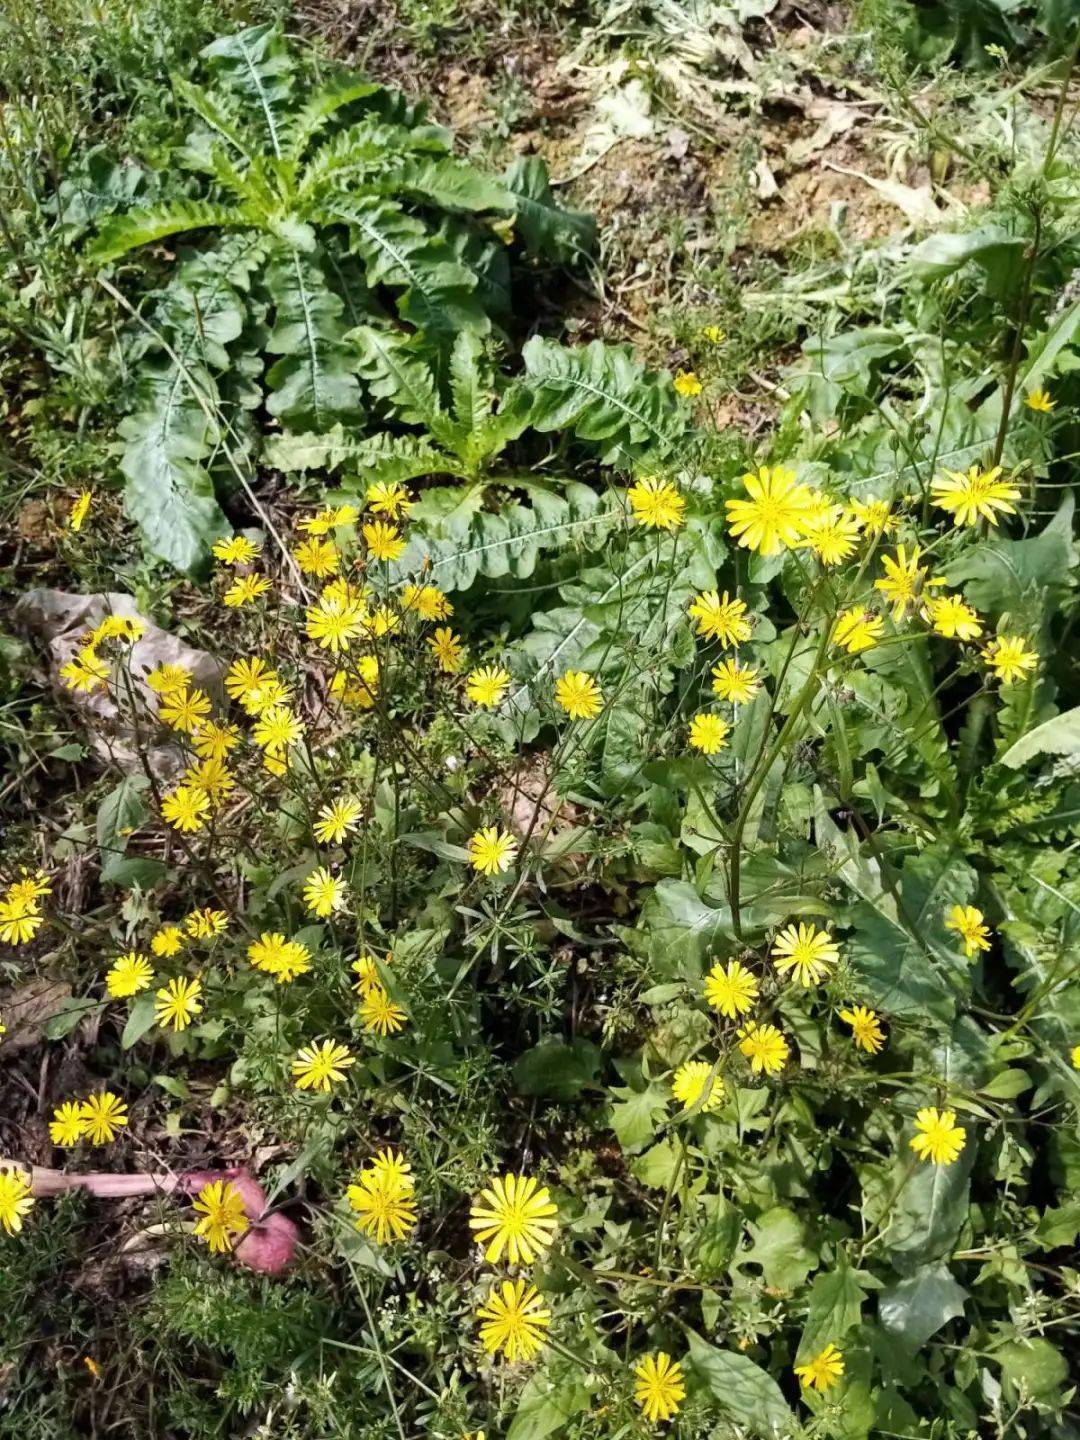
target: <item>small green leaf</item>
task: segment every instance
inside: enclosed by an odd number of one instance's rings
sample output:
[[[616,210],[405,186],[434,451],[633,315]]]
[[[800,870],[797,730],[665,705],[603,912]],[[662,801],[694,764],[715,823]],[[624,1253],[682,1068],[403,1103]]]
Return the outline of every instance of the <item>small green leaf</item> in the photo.
[[[138,996],[132,1005],[121,1038],[122,1048],[126,1050],[131,1048],[152,1029],[155,1023],[155,997],[151,991]]]

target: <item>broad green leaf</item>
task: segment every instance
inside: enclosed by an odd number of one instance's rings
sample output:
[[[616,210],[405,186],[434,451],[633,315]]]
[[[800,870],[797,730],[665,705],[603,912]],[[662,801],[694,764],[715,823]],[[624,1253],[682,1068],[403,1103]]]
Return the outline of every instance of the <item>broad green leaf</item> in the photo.
[[[148,779],[142,774],[132,774],[124,777],[104,798],[99,805],[95,822],[97,842],[101,857],[103,881],[114,878],[116,866],[124,858],[129,835],[145,822],[150,812],[142,795],[148,785]]]
[[[149,549],[184,573],[195,573],[206,564],[212,543],[231,531],[218,502],[212,480],[204,464],[223,436],[191,391],[194,382],[204,395],[215,395],[214,381],[205,371],[163,366],[143,365],[142,407],[122,422],[118,430],[126,443],[119,466],[127,478],[124,494],[126,511],[139,527]]]
[[[790,1292],[797,1290],[817,1263],[818,1254],[807,1246],[804,1224],[796,1213],[784,1206],[776,1206],[765,1212],[748,1227],[753,1244],[739,1255],[739,1265],[750,1263],[760,1266],[765,1283],[771,1288]]]
[[[686,1332],[689,1350],[687,1367],[700,1384],[707,1389],[720,1412],[752,1436],[777,1437],[793,1433],[795,1420],[776,1381],[764,1370],[745,1355],[711,1346],[688,1328]]]
[[[568,1043],[550,1036],[519,1056],[513,1067],[514,1083],[520,1094],[562,1101],[574,1100],[586,1089],[595,1084],[601,1066],[601,1052],[590,1041],[579,1038]]]
[[[217,76],[251,103],[262,120],[267,140],[275,158],[280,160],[283,153],[287,103],[291,95],[294,65],[277,24],[266,23],[244,29],[216,40],[204,48],[201,55],[209,61]]]
[[[504,183],[513,196],[518,230],[530,255],[548,257],[571,265],[592,253],[596,243],[596,225],[591,215],[560,208],[551,187],[546,164],[539,155],[514,159],[506,174]]]
[[[366,488],[371,482],[396,480],[402,482],[431,474],[451,474],[450,460],[426,441],[408,436],[377,435],[369,437],[347,435],[341,425],[337,423],[324,436],[309,432],[268,438],[264,450],[265,461],[283,471],[333,470],[345,466],[349,472],[361,472],[354,488]]]
[[[654,1145],[631,1162],[630,1169],[635,1178],[647,1188],[662,1191],[666,1191],[681,1168],[679,1162],[676,1148],[670,1140],[665,1138]]]
[[[1080,707],[1076,707],[1040,724],[1016,741],[1001,757],[1001,763],[1015,770],[1037,756],[1047,754],[1073,756],[1080,752]]]
[[[531,424],[540,431],[571,430],[583,440],[597,443],[603,463],[627,467],[646,456],[661,459],[672,452],[685,434],[686,422],[668,375],[644,371],[627,346],[608,346],[597,340],[584,347],[568,348],[536,335],[523,346],[527,385],[533,397]]]
[[[506,211],[514,209],[515,199],[508,189],[468,163],[451,158],[414,158],[397,165],[392,165],[372,182],[372,188],[377,194],[413,193],[426,204],[440,206],[450,210],[475,211]]]
[[[919,1349],[947,1322],[962,1315],[968,1294],[956,1281],[943,1260],[920,1267],[910,1276],[880,1294],[879,1301],[879,1316],[885,1329],[913,1351]]]
[[[538,1371],[530,1376],[523,1387],[513,1419],[507,1432],[507,1440],[546,1440],[547,1436],[562,1434],[574,1417],[589,1408],[590,1396],[577,1371],[555,1371]]]
[[[843,1348],[843,1337],[861,1321],[862,1305],[867,1298],[867,1293],[860,1281],[865,1278],[860,1271],[852,1269],[842,1251],[835,1269],[816,1276],[810,1289],[809,1310],[802,1334],[796,1359],[800,1363],[817,1354],[830,1342]]]
[[[954,1243],[967,1214],[969,1195],[969,1179],[977,1149],[976,1137],[969,1133],[965,1147],[956,1161],[948,1166],[919,1161],[905,1184],[903,1178],[914,1157],[910,1151],[898,1158],[893,1170],[898,1195],[887,1222],[886,1242],[896,1269],[903,1274],[911,1274],[922,1264],[942,1258]]]
[[[997,1349],[992,1357],[1000,1365],[1007,1392],[1011,1398],[1023,1396],[1055,1409],[1059,1409],[1063,1399],[1062,1388],[1069,1379],[1069,1366],[1063,1354],[1046,1339],[1038,1337],[1013,1339]]]
[[[195,200],[169,202],[109,217],[102,225],[97,236],[87,248],[87,258],[95,265],[105,265],[131,250],[180,233],[205,229],[232,229],[246,227],[256,222],[256,217],[243,206]]]
[[[629,1154],[643,1149],[654,1136],[671,1100],[667,1086],[650,1079],[642,1090],[636,1090],[631,1087],[614,1087],[610,1092],[614,1101],[610,1108],[610,1123],[622,1149]]]
[[[266,380],[273,393],[267,401],[267,410],[292,427],[326,430],[343,419],[356,420],[360,414],[360,386],[355,374],[356,354],[344,343],[343,301],[329,289],[318,261],[293,248],[282,246],[273,250],[265,279],[276,309],[273,327],[265,345],[268,351],[281,357],[267,371]]]

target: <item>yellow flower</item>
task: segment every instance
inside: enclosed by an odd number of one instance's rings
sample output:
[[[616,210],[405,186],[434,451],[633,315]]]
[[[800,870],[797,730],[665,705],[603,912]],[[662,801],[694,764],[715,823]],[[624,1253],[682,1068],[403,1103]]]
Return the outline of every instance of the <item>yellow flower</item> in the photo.
[[[346,1045],[326,1040],[312,1046],[302,1047],[293,1062],[292,1067],[296,1088],[318,1090],[328,1094],[334,1084],[345,1080],[345,1070],[355,1064],[355,1058]]]
[[[383,1036],[400,1031],[405,1025],[407,1018],[406,1013],[392,1000],[381,984],[370,984],[363,993],[358,1010],[365,1031]]]
[[[649,476],[639,480],[627,491],[627,499],[635,520],[646,527],[673,531],[683,525],[685,518],[685,501],[675,486],[657,477]]]
[[[10,901],[21,904],[32,910],[37,908],[38,900],[53,893],[47,874],[40,869],[32,876],[22,866],[22,878],[11,883],[7,890],[5,898]]]
[[[750,1060],[752,1072],[770,1075],[779,1072],[787,1061],[789,1054],[788,1042],[781,1032],[770,1024],[759,1025],[752,1020],[738,1032],[740,1040],[739,1051]]]
[[[411,1193],[415,1188],[410,1166],[401,1151],[397,1151],[388,1146],[385,1150],[378,1152],[368,1167],[377,1173],[385,1175],[405,1191]]]
[[[973,465],[965,472],[945,470],[945,478],[932,480],[931,491],[935,505],[951,513],[955,527],[976,525],[981,517],[996,526],[999,513],[1015,514],[1015,507],[1011,502],[1020,498],[1021,491],[1009,482],[998,480],[1003,468],[996,466],[985,472]]]
[[[1080,1070],[1080,1043],[1072,1048],[1070,1055],[1073,1067]]]
[[[673,1096],[688,1110],[705,1097],[700,1106],[702,1113],[710,1113],[722,1107],[724,1096],[724,1083],[718,1073],[714,1074],[714,1066],[707,1062],[691,1060],[683,1063],[676,1071],[672,1081]]]
[[[111,640],[131,643],[139,639],[145,633],[146,627],[145,623],[136,617],[118,614],[108,614],[91,633],[89,643],[92,647]]]
[[[193,748],[198,755],[207,760],[222,761],[240,742],[240,733],[236,726],[227,724],[223,725],[213,721],[207,721],[197,731],[192,741]]]
[[[278,680],[277,672],[262,658],[254,656],[235,660],[225,675],[224,686],[227,694],[241,705],[249,715],[258,715],[266,706],[265,696],[268,688],[273,688]]]
[[[447,619],[453,614],[453,607],[444,593],[435,586],[409,584],[403,592],[401,599],[402,610],[416,612],[423,621],[435,621]]]
[[[466,679],[466,694],[469,700],[483,708],[496,708],[503,698],[510,682],[510,675],[505,669],[495,666],[484,666],[470,672]]]
[[[100,1092],[89,1097],[80,1108],[84,1136],[95,1146],[110,1143],[115,1139],[118,1131],[128,1125],[127,1106],[121,1099],[111,1092]]]
[[[155,993],[155,1020],[162,1029],[170,1026],[177,1032],[187,1028],[203,1008],[200,997],[202,989],[201,982],[197,977],[189,980],[183,977],[172,979]]]
[[[199,688],[188,689],[171,690],[159,706],[158,718],[162,723],[179,732],[193,734],[202,726],[211,709],[211,703],[208,695]]]
[[[931,1106],[917,1111],[915,1123],[918,1133],[910,1139],[909,1144],[921,1160],[940,1165],[953,1164],[964,1148],[967,1138],[962,1127],[957,1126],[955,1113],[950,1110],[939,1111]]]
[[[818,931],[813,924],[800,923],[796,927],[793,923],[781,930],[774,941],[771,954],[776,970],[782,974],[790,972],[790,978],[805,987],[818,983],[839,959],[839,951],[828,930]]]
[[[759,991],[758,981],[752,972],[735,959],[724,966],[718,962],[712,966],[704,982],[704,993],[707,1003],[730,1020],[750,1011],[758,999]]]
[[[53,1144],[65,1148],[74,1147],[83,1136],[84,1126],[81,1103],[68,1101],[53,1109],[53,1119],[49,1124],[50,1138]]]
[[[153,979],[153,967],[147,957],[134,951],[130,951],[115,960],[106,974],[106,985],[109,995],[113,998],[128,998],[147,989]]]
[[[378,639],[398,631],[401,625],[400,615],[387,604],[381,603],[366,619],[364,623],[364,631],[371,639]]]
[[[710,712],[701,712],[693,717],[690,724],[688,739],[690,746],[709,756],[717,754],[726,747],[728,736],[731,726],[719,716]]]
[[[1024,678],[1027,672],[1037,667],[1038,661],[1038,654],[1025,648],[1025,641],[1019,637],[1003,635],[994,638],[986,647],[985,656],[987,663],[1003,685],[1009,685]]]
[[[782,466],[760,467],[756,475],[748,472],[741,479],[749,498],[729,499],[726,504],[730,532],[741,547],[751,549],[766,557],[797,546],[804,537],[806,526],[813,518],[814,500],[808,488],[797,483],[795,472]]]
[[[362,814],[362,807],[358,801],[350,797],[344,797],[321,807],[318,813],[319,818],[313,829],[314,836],[322,844],[338,843],[351,831],[357,828]]]
[[[156,693],[163,696],[170,694],[175,691],[184,689],[191,685],[193,678],[191,672],[181,666],[172,664],[161,664],[146,674],[146,682],[149,688]]]
[[[799,1378],[804,1387],[825,1391],[837,1383],[844,1372],[842,1353],[834,1344],[830,1343],[817,1355],[805,1364],[794,1367],[794,1372]]]
[[[517,845],[510,833],[493,826],[479,830],[468,841],[469,858],[473,868],[482,874],[491,876],[507,871],[516,858]]]
[[[320,918],[327,918],[345,905],[346,889],[344,881],[332,875],[327,867],[317,867],[307,878],[303,891],[303,898],[307,908]]]
[[[823,514],[814,518],[805,528],[805,543],[824,566],[831,567],[850,557],[854,553],[861,529],[858,519],[838,505],[827,507]]]
[[[35,908],[28,907],[25,901],[13,900],[9,898],[0,901],[0,943],[15,946],[31,941],[44,922],[44,917],[37,913]]]
[[[259,553],[259,547],[250,539],[243,535],[236,535],[230,538],[216,541],[212,547],[212,554],[222,563],[231,565],[251,563]]]
[[[745,616],[747,606],[741,599],[730,600],[727,590],[721,596],[714,590],[704,592],[696,596],[689,606],[689,617],[695,621],[698,635],[719,640],[721,644],[737,646],[751,637],[752,628]]]
[[[59,672],[67,687],[77,693],[88,693],[107,684],[109,676],[109,665],[97,655],[92,646],[85,646],[76,657],[62,666]]]
[[[603,699],[601,689],[593,677],[586,672],[569,670],[555,683],[555,701],[572,719],[593,719],[603,709]]]
[[[883,1047],[885,1037],[876,1012],[861,1005],[838,1011],[841,1019],[852,1027],[852,1039],[858,1047],[870,1053],[879,1053]]]
[[[726,336],[722,328],[716,325],[713,324],[702,327],[701,333],[702,338],[712,345],[716,346],[721,344],[725,340]]]
[[[982,633],[982,625],[976,612],[956,595],[945,595],[927,600],[924,612],[932,624],[935,631],[946,638],[956,638],[962,641],[977,639]]]
[[[450,627],[444,627],[436,630],[432,636],[428,638],[427,643],[433,654],[439,668],[443,673],[456,674],[460,671],[463,660],[462,644],[459,638],[455,636]]]
[[[335,655],[348,650],[351,642],[363,633],[366,617],[366,612],[361,602],[355,599],[328,595],[324,592],[317,603],[308,609],[305,616],[306,632],[310,638],[318,642],[319,647]]]
[[[895,623],[902,623],[909,607],[916,606],[925,587],[943,584],[943,580],[930,578],[928,569],[919,565],[921,551],[919,545],[915,544],[909,557],[904,544],[897,544],[895,558],[886,555],[882,556],[882,565],[886,573],[884,577],[875,581],[875,588],[881,592],[892,607],[892,617]]]
[[[390,561],[398,559],[405,549],[406,542],[396,527],[380,520],[363,524],[362,532],[370,554],[377,560]]]
[[[346,1194],[349,1205],[357,1215],[356,1227],[360,1232],[370,1235],[379,1246],[406,1238],[417,1222],[412,1182],[393,1168],[371,1166],[363,1169],[359,1174],[356,1182],[348,1187]]]
[[[984,922],[984,914],[974,906],[965,906],[957,904],[951,908],[945,921],[945,928],[955,932],[964,941],[966,957],[971,958],[978,950],[989,951],[991,947],[990,940],[991,930]]]
[[[358,977],[354,988],[362,997],[373,987],[383,988],[376,959],[373,955],[366,953],[361,953],[353,963],[351,968]],[[388,954],[382,963],[389,964],[392,957]]]
[[[722,700],[734,704],[745,704],[751,701],[761,687],[758,673],[754,668],[740,665],[737,659],[727,659],[712,667],[712,690]]]
[[[24,1217],[33,1207],[35,1200],[31,1193],[31,1177],[22,1169],[0,1166],[0,1226],[11,1236],[21,1231]]]
[[[294,557],[303,573],[320,578],[337,574],[340,567],[340,554],[332,541],[315,537],[310,537],[297,546],[293,553]]]
[[[485,1247],[485,1260],[497,1264],[504,1254],[511,1265],[531,1265],[549,1249],[558,1226],[557,1211],[546,1187],[541,1187],[535,1177],[509,1173],[502,1178],[496,1177],[471,1206],[469,1224],[476,1240]]]
[[[208,908],[193,911],[185,919],[185,927],[188,934],[196,939],[210,938],[224,933],[228,926],[228,918],[225,912]]]
[[[274,705],[265,710],[259,717],[252,731],[252,737],[257,745],[269,755],[279,758],[304,735],[304,725],[287,705]]]
[[[485,1350],[492,1355],[502,1351],[509,1362],[531,1359],[542,1347],[551,1316],[535,1286],[520,1278],[493,1286],[485,1303],[476,1310],[477,1317],[481,1322],[480,1339]]]
[[[341,526],[354,524],[359,517],[359,512],[351,503],[336,507],[328,507],[321,510],[314,516],[301,518],[298,522],[298,526],[309,534],[317,536],[326,535],[330,529]]]
[[[872,497],[868,501],[852,500],[849,505],[849,510],[867,534],[876,535],[898,528],[899,523],[891,514],[889,501]]]
[[[69,528],[76,533],[80,531],[91,506],[92,494],[91,490],[82,490],[74,503],[68,517]]]
[[[184,782],[203,792],[214,806],[224,800],[236,787],[235,777],[221,759],[206,759],[188,769],[182,777]]]
[[[634,1399],[641,1408],[645,1418],[649,1423],[665,1422],[676,1414],[685,1395],[683,1373],[679,1363],[673,1362],[668,1354],[662,1351],[647,1356],[636,1365],[633,1372],[635,1377]]]
[[[703,386],[694,372],[679,370],[673,380],[674,389],[681,397],[694,397],[702,393]]]
[[[227,608],[240,608],[254,601],[271,589],[270,579],[253,574],[249,574],[242,577],[237,577],[223,594],[223,602]]]
[[[836,621],[832,639],[834,644],[854,655],[874,647],[884,630],[884,623],[881,617],[859,606],[854,606],[839,616]]]
[[[181,784],[172,792],[164,797],[162,804],[162,814],[164,819],[175,828],[185,833],[195,833],[204,826],[210,809],[210,802],[204,790],[188,785]]]
[[[193,1202],[193,1208],[199,1217],[194,1226],[194,1234],[208,1244],[211,1252],[226,1253],[232,1251],[235,1238],[245,1233],[249,1227],[249,1221],[240,1191],[231,1181],[211,1181],[198,1192]]]
[[[368,486],[366,493],[367,503],[373,513],[387,515],[396,520],[401,515],[405,515],[413,508],[413,502],[407,489],[398,482],[381,482]]]
[[[1025,397],[1025,405],[1034,412],[1049,413],[1055,408],[1056,403],[1045,389],[1040,387],[1033,390]]]

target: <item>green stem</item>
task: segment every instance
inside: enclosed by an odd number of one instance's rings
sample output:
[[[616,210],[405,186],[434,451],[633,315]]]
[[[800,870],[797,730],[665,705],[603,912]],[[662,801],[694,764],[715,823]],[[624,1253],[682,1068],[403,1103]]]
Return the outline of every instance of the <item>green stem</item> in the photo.
[[[749,777],[746,792],[732,831],[731,847],[729,897],[734,935],[742,940],[740,908],[742,839],[750,810],[773,765],[794,731],[808,705],[816,693],[833,626],[830,618],[823,625],[812,668],[773,744]]]

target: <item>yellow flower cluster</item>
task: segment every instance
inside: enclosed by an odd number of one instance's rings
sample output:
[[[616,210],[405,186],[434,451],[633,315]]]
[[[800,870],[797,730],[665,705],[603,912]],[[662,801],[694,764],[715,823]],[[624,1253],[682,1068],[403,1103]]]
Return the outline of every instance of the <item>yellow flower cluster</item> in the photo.
[[[417,1225],[415,1186],[409,1165],[401,1152],[388,1146],[358,1172],[355,1182],[347,1188],[346,1199],[356,1216],[355,1227],[381,1246],[405,1239]]]
[[[0,900],[0,944],[17,946],[31,942],[45,921],[40,908],[41,899],[52,893],[51,882],[41,869],[32,874],[24,869],[18,878],[7,885]]]
[[[105,1091],[94,1094],[82,1101],[68,1101],[55,1108],[49,1127],[50,1137],[54,1145],[64,1148],[73,1147],[85,1138],[94,1147],[110,1143],[116,1138],[119,1131],[128,1125],[127,1105],[112,1092]]]
[[[75,693],[91,693],[106,686],[110,676],[110,662],[98,652],[114,641],[118,646],[131,645],[145,633],[145,623],[136,617],[109,614],[95,627],[81,635],[75,657],[64,664],[59,673],[66,686]]]
[[[474,1201],[470,1210],[469,1225],[489,1264],[498,1264],[502,1259],[512,1266],[530,1266],[547,1253],[558,1229],[557,1209],[548,1191],[535,1177],[515,1172],[493,1179]],[[480,1322],[480,1342],[489,1354],[503,1354],[510,1363],[532,1358],[542,1347],[552,1316],[535,1285],[520,1277],[493,1283],[475,1315]]]

